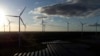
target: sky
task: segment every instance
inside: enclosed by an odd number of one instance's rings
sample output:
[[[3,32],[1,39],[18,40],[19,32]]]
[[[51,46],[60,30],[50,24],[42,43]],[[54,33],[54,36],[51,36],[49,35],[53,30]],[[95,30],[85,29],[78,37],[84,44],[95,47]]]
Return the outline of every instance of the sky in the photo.
[[[0,31],[4,31],[4,24],[5,26],[5,31],[9,31],[9,25],[7,19],[11,22],[11,31],[18,31],[19,27],[18,29],[19,24],[18,22],[18,18],[6,16],[1,15],[3,14],[8,15],[14,15],[18,16],[22,11],[24,8],[25,6],[26,8],[22,15],[21,14],[21,18],[23,19],[23,21],[26,25],[26,31],[42,31],[42,19],[44,19],[45,31],[68,31],[68,24],[67,24],[69,21],[69,31],[82,31],[82,23],[84,24],[83,26],[83,30],[86,31],[96,31],[96,26],[98,26],[98,31],[100,31],[100,19],[99,21],[100,15],[99,17],[100,13],[100,1],[98,0],[0,0],[0,11],[1,9],[0,14]],[[21,21],[21,31],[25,31],[25,28]]]

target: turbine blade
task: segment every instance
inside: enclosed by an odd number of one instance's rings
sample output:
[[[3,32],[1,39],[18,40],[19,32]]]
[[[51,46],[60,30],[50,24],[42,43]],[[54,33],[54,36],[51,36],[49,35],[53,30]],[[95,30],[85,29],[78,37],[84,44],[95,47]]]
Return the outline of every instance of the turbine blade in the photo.
[[[25,6],[24,8],[20,14],[20,17],[22,15],[26,8]]]
[[[19,17],[24,26],[25,27],[26,27],[21,17]]]
[[[18,16],[10,15],[6,15],[6,16],[13,17],[20,17]]]

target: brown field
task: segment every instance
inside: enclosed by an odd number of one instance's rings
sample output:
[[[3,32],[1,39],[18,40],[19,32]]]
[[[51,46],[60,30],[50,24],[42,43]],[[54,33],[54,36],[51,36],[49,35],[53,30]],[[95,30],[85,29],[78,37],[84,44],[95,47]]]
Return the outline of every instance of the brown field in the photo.
[[[100,38],[100,33],[99,32],[95,33],[97,32],[19,32],[21,33],[15,32],[7,32],[3,33],[5,32],[0,32],[0,56],[4,56],[9,54],[10,55],[13,53],[26,51],[26,52],[30,51],[34,51],[39,50],[47,47],[46,46],[46,45],[41,44],[41,42],[45,42],[57,40],[69,41],[75,43],[81,43],[91,45],[94,49],[95,46],[98,47],[100,46],[97,44],[100,43],[100,41],[97,43],[96,41],[99,39],[100,39],[99,36]],[[95,40],[95,42],[94,43],[88,42],[84,41],[86,42],[79,41],[81,40]],[[20,38],[20,49],[19,47],[19,43],[18,45],[19,41],[18,43],[19,40],[19,36]],[[5,54],[6,53],[8,54]]]

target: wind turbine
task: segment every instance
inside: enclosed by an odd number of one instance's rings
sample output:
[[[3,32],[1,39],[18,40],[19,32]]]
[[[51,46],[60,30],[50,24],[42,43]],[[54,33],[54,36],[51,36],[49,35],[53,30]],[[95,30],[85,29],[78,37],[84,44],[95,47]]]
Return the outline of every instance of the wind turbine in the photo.
[[[83,35],[84,25],[87,24],[80,21],[81,27],[81,32],[82,30],[81,34],[81,38],[83,38]]]
[[[14,15],[6,15],[11,17],[15,17],[19,18],[19,33],[20,31],[20,19],[23,24],[25,27],[25,25],[21,17],[26,8],[26,6],[18,16]]]
[[[5,24],[1,26],[3,27],[0,27],[1,28],[3,28],[3,32],[5,32],[5,25]]]
[[[69,24],[70,24],[67,20],[63,18],[62,22],[63,21],[65,23],[67,23],[67,30],[69,33]]]
[[[91,25],[87,25],[89,26],[93,26],[94,28],[94,25],[97,33],[98,29],[98,26],[100,26],[100,24],[97,22]]]
[[[67,31],[69,31],[69,24],[71,24],[67,21],[65,20],[64,20],[66,24],[67,22]]]
[[[6,29],[5,26],[8,26],[4,24],[3,26],[4,28],[4,33]]]
[[[4,33],[5,31],[5,23],[4,25]]]
[[[87,23],[82,23],[80,20],[81,28],[82,33],[84,30],[84,25]]]
[[[95,27],[96,33],[98,30],[98,26],[100,26],[100,23],[99,25],[97,21],[95,24],[89,25],[87,26]]]
[[[9,33],[11,29],[11,21],[7,19],[8,20],[9,28]]]
[[[98,22],[95,23],[96,27],[96,31],[97,33],[98,23]]]
[[[67,25],[67,31],[69,31],[69,24],[71,23],[67,22],[66,21]]]
[[[97,33],[98,29],[99,26],[100,28],[100,24],[98,22],[98,20],[95,24],[91,25],[88,25],[94,27],[95,25],[96,32],[95,33],[95,37],[97,37],[98,33],[97,35],[98,31]]]
[[[24,8],[20,14],[18,15],[20,16],[12,15],[7,15],[7,16],[19,18],[19,34],[20,34],[20,19],[23,24],[25,27],[25,25],[21,17],[26,8],[25,6]],[[19,39],[17,40],[19,40],[18,45],[19,43],[19,49],[21,45],[20,46],[21,40],[20,42],[21,38],[20,40],[20,35],[19,35]]]
[[[41,17],[37,17],[37,18],[42,20],[42,32],[46,31],[45,30],[45,25],[44,18],[47,18],[47,16],[39,16]]]

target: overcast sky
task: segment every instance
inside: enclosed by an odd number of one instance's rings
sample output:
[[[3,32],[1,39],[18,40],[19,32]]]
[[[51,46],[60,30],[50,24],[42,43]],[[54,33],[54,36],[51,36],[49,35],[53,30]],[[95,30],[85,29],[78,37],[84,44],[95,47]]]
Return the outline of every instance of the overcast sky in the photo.
[[[21,16],[24,22],[27,26],[27,31],[41,31],[41,19],[36,19],[39,17],[43,17],[45,21],[46,27],[46,31],[67,31],[67,23],[65,22],[69,22],[69,30],[72,31],[81,31],[81,26],[80,22],[85,23],[87,23],[84,26],[84,31],[95,31],[95,26],[97,25],[94,23],[98,22],[97,27],[98,25],[98,31],[100,31],[100,19],[99,21],[100,15],[99,17],[100,13],[100,0],[0,0],[0,8],[5,10],[5,13],[8,15],[19,15],[19,14],[23,9],[26,5],[26,10],[24,12],[22,16]],[[14,31],[18,31],[18,18],[7,17],[11,22],[12,20],[11,26],[11,30]],[[21,23],[21,30],[24,31],[24,27]],[[3,26],[1,26],[0,29],[1,29],[0,31],[3,31]],[[6,31],[8,31],[8,27],[10,26],[6,26]],[[91,24],[92,26],[92,27],[90,26]]]

